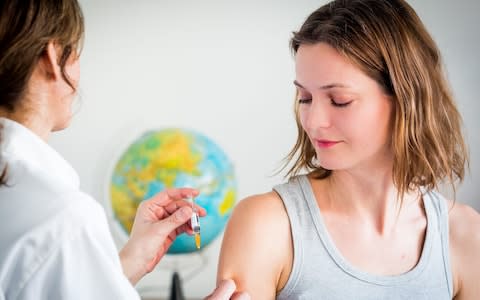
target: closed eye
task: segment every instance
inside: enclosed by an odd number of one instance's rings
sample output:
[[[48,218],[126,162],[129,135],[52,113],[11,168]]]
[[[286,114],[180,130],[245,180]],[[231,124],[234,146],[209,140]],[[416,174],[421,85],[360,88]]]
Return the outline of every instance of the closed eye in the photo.
[[[331,104],[336,107],[345,107],[349,105],[352,101],[344,102],[338,102],[333,99],[331,99]]]
[[[299,104],[307,104],[311,103],[312,99],[310,98],[301,98],[299,99],[298,100]]]

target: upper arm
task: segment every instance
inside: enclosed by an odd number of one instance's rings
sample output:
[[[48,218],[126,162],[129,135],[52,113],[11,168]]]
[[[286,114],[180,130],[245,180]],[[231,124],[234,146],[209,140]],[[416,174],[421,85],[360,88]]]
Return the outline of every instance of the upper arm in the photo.
[[[456,202],[449,216],[451,259],[455,285],[455,299],[480,299],[480,287],[479,283],[480,273],[480,215],[474,209]]]
[[[282,202],[276,193],[272,192],[263,195],[251,197],[242,201],[236,206],[227,226],[224,236],[219,260],[217,281],[224,279],[235,279],[238,291],[247,291],[253,299],[274,299],[277,292],[281,287],[283,279],[289,268],[290,258],[293,254],[290,231],[290,227],[287,215]]]

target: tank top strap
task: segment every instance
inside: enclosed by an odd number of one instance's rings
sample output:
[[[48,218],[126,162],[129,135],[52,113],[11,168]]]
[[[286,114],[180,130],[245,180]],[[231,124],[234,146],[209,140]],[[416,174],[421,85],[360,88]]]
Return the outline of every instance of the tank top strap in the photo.
[[[304,260],[303,237],[304,235],[302,230],[308,213],[308,206],[305,201],[305,197],[301,188],[299,180],[300,175],[292,178],[286,183],[274,186],[273,190],[279,195],[283,203],[289,218],[293,244],[293,251],[294,255],[291,273],[283,289],[279,293],[278,299],[288,299],[295,288],[302,272]]]
[[[453,297],[453,283],[451,265],[450,259],[449,240],[449,227],[448,208],[447,201],[442,195],[435,191],[424,191],[423,194],[425,206],[425,210],[432,210],[432,212],[437,218],[438,233],[439,233],[441,243],[443,260],[443,267],[447,281],[450,295]]]

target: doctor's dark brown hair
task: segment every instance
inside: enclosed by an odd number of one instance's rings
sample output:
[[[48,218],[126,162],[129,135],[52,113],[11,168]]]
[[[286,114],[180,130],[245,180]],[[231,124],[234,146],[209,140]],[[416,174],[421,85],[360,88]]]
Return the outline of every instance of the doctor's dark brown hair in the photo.
[[[437,188],[440,182],[447,180],[455,191],[455,181],[463,181],[465,168],[468,163],[468,156],[461,129],[462,121],[444,76],[440,52],[424,25],[410,5],[402,0],[337,0],[322,6],[308,17],[298,32],[294,32],[291,42],[291,47],[294,54],[304,44],[326,43],[335,49],[381,86],[386,94],[390,95],[394,104],[394,115],[391,145],[394,154],[393,171],[393,180],[400,198],[407,192],[423,186],[429,190]],[[332,171],[315,166],[315,150],[299,121],[297,100],[295,109],[298,137],[295,145],[286,158],[285,168],[292,161],[293,165],[288,171],[287,176],[298,174],[301,169],[312,171],[319,178],[327,178]]]
[[[54,41],[61,51],[58,62],[63,79],[74,89],[73,85],[65,72],[65,65],[71,55],[78,55],[84,32],[84,24],[83,15],[79,3],[75,0],[1,0],[0,5],[0,107],[10,113],[14,112],[19,107],[21,100],[26,96],[28,83],[38,60],[42,55],[46,55],[46,48],[48,43]],[[7,168],[0,160],[0,186],[5,184]]]

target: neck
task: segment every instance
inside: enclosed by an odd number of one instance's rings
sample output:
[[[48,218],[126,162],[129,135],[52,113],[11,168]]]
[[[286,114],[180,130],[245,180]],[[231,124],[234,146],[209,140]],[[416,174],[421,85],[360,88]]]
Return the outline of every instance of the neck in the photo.
[[[14,121],[22,125],[27,128],[33,132],[45,141],[47,141],[53,129],[53,125],[45,111],[30,111],[24,108],[17,108],[12,112],[0,107],[0,116]]]
[[[391,164],[386,167],[380,167],[354,171],[348,170],[334,171],[330,177],[325,181],[328,198],[327,203],[328,207],[334,211],[347,215],[351,217],[360,219],[374,227],[379,234],[387,233],[394,229],[396,223],[404,212],[407,207],[411,207],[411,204],[419,203],[419,196],[415,193],[407,193],[402,198],[398,198],[398,191],[393,182],[392,171]]]

